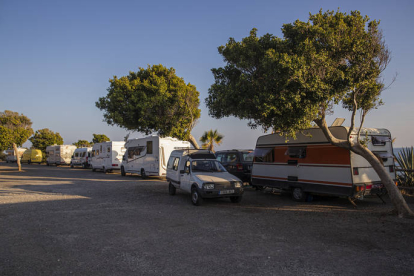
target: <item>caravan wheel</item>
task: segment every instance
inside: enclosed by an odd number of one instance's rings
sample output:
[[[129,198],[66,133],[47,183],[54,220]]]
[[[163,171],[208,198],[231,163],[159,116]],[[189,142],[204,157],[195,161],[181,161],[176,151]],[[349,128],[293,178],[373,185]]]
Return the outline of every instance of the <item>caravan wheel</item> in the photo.
[[[296,187],[292,189],[292,197],[295,201],[302,202],[306,201],[307,197],[308,194],[304,192],[302,188]]]

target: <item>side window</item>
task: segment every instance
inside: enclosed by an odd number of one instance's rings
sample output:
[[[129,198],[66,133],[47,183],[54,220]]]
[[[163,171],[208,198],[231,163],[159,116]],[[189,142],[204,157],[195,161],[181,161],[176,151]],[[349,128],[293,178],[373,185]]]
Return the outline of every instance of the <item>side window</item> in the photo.
[[[385,146],[386,144],[386,142],[390,142],[392,140],[388,137],[384,136],[372,136],[372,144],[375,146]]]
[[[218,153],[216,159],[220,162],[224,162],[223,158],[224,160],[224,154],[223,153],[219,153],[219,155]]]
[[[256,148],[254,152],[254,162],[268,162],[266,163],[274,162],[274,152],[273,148]]]
[[[99,156],[99,150],[100,149],[96,150],[96,156]]]
[[[153,142],[151,141],[147,141],[147,154],[152,154],[153,152]]]
[[[95,150],[92,150],[91,155],[93,158],[95,155]]]
[[[130,147],[130,149],[129,147],[127,151],[128,153],[128,159],[133,159],[134,151],[134,147]]]
[[[173,166],[173,170],[177,171],[178,170],[179,162],[180,158],[178,157],[177,156],[174,160]]]
[[[175,157],[171,156],[168,161],[167,168],[168,169],[173,169],[174,161]]]
[[[306,158],[306,147],[288,147],[287,152],[286,150],[285,155],[287,155],[291,158],[297,158],[301,159]]]
[[[97,151],[100,152],[98,151],[102,152],[102,145],[100,145],[100,149]]]
[[[79,153],[77,151],[74,155],[75,157],[79,157]]]
[[[229,163],[233,163],[238,161],[237,158],[237,154],[235,153],[228,153],[227,156],[226,161]]]
[[[109,146],[107,149],[108,154],[109,153],[111,152],[111,148]]]

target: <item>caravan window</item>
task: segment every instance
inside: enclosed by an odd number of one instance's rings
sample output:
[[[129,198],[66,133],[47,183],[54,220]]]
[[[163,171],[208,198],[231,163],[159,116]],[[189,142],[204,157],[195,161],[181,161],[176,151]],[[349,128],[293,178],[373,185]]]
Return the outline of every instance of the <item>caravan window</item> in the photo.
[[[254,152],[254,162],[274,162],[274,152],[273,148],[256,148]]]
[[[381,159],[383,162],[387,162],[388,158],[393,158],[394,156],[392,154],[385,151],[384,152],[380,151],[373,151],[373,154],[377,156],[377,158]]]
[[[306,156],[306,147],[288,147],[287,152],[286,150],[285,155],[287,155],[291,158],[305,158]]]
[[[109,152],[110,154],[111,149],[109,146],[107,149],[108,154]]]
[[[152,154],[153,152],[153,142],[151,141],[147,141],[147,154]]]
[[[391,141],[390,137],[382,136],[372,136],[372,144],[375,146],[385,146],[386,142],[391,142]]]

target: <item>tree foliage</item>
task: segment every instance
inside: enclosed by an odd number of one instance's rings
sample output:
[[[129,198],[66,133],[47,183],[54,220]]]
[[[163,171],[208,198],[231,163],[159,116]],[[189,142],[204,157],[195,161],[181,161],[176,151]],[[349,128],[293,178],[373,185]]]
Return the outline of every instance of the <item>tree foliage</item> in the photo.
[[[32,123],[30,119],[24,115],[14,111],[5,110],[4,112],[0,112],[0,151],[13,147],[13,143],[19,146],[26,142],[29,137],[33,134]]]
[[[45,129],[41,129],[37,130],[33,136],[29,138],[34,148],[41,150],[44,154],[45,157],[46,147],[52,145],[63,145],[63,139],[59,133],[57,131],[56,133],[51,130],[47,128],[43,128]]]
[[[248,37],[237,43],[232,37],[225,46],[220,46],[219,51],[227,64],[224,68],[212,69],[216,82],[211,86],[206,103],[212,116],[216,118],[235,116],[242,119],[249,119],[252,127],[261,126],[265,129],[273,128],[293,136],[297,130],[310,127],[315,119],[320,119],[333,105],[341,102],[345,108],[353,110],[355,99],[359,110],[367,111],[381,104],[379,96],[384,85],[376,80],[388,61],[388,52],[382,39],[381,32],[378,27],[379,22],[360,15],[359,11],[354,11],[349,14],[329,11],[325,13],[320,12],[310,16],[308,22],[296,21],[292,24],[285,24],[282,29],[284,37],[279,38],[269,33],[257,38],[257,30],[253,29]]]
[[[205,131],[200,140],[203,144],[202,143],[202,148],[207,149],[214,152],[214,144],[220,145],[221,144],[224,137],[222,134],[218,133],[218,131],[216,130],[208,130],[210,131]]]
[[[381,74],[390,61],[390,54],[379,28],[379,21],[373,20],[361,15],[359,11],[353,11],[349,14],[331,11],[321,12],[309,16],[307,23],[297,20],[291,24],[286,24],[282,26],[283,39],[270,34],[257,38],[257,30],[253,29],[247,37],[238,42],[231,37],[226,45],[218,48],[226,63],[226,67],[212,69],[215,82],[210,88],[206,103],[210,115],[216,118],[231,116],[250,120],[250,127],[262,126],[265,130],[271,128],[289,137],[295,137],[298,131],[317,125],[332,144],[352,151],[362,156],[372,165],[384,184],[399,215],[413,214],[391,178],[376,156],[361,143],[360,135],[366,114],[371,110],[381,105],[380,95],[384,88]],[[332,107],[338,104],[352,112],[351,123],[346,140],[338,139],[331,134],[326,122],[325,116],[333,112]],[[362,115],[356,140],[350,138],[355,129],[355,118],[358,111]]]
[[[72,144],[75,145],[77,148],[90,147],[92,146],[92,144],[86,140],[79,140],[76,142]]]
[[[200,115],[199,102],[199,93],[194,85],[185,83],[183,79],[177,76],[173,68],[168,69],[162,65],[148,66],[148,69],[141,68],[136,72],[131,72],[127,75],[119,78],[115,76],[109,80],[110,84],[107,95],[100,98],[96,105],[99,109],[104,111],[104,120],[110,125],[117,125],[128,130],[142,132],[148,134],[155,132],[162,136],[169,136],[178,138],[184,140],[192,140],[191,131]]]
[[[90,144],[94,144],[103,142],[110,141],[110,138],[108,137],[104,134],[93,134],[93,138]]]

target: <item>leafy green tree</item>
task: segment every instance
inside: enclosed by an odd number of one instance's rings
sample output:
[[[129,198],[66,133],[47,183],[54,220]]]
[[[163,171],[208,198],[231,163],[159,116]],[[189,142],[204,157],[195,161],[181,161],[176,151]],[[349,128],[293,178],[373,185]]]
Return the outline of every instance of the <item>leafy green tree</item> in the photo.
[[[32,142],[33,148],[41,150],[42,152],[43,158],[45,162],[46,159],[46,147],[52,145],[63,145],[63,139],[59,133],[57,131],[56,133],[47,128],[43,128],[45,129],[41,129],[37,130],[33,136],[28,139]]]
[[[110,141],[110,138],[103,134],[93,134],[93,138],[90,144],[94,144],[103,142]]]
[[[75,145],[77,148],[90,147],[92,146],[91,143],[90,143],[86,140],[79,140],[76,142],[72,144]]]
[[[203,144],[202,143],[202,148],[207,149],[213,152],[215,152],[214,149],[214,144],[220,145],[221,144],[224,137],[224,136],[217,132],[217,130],[208,130],[210,131],[205,131],[200,140]]]
[[[382,36],[378,21],[372,21],[366,16],[361,16],[360,12],[354,11],[349,14],[331,11],[321,12],[309,16],[308,22],[296,21],[292,24],[282,25],[283,39],[270,34],[257,38],[256,29],[251,31],[249,36],[237,42],[231,37],[226,45],[218,48],[226,63],[224,68],[211,69],[216,81],[210,88],[206,102],[210,115],[216,118],[231,116],[250,120],[249,125],[254,128],[260,126],[266,130],[271,128],[289,137],[294,137],[297,131],[316,125],[321,128],[326,137],[332,144],[352,151],[362,156],[372,165],[387,189],[399,216],[413,215],[400,192],[387,172],[373,153],[365,146],[360,136],[365,117],[370,110],[377,108],[382,104],[380,96],[384,86],[380,77],[390,60],[390,54]],[[351,124],[346,141],[338,139],[331,134],[325,119],[326,115],[333,113],[333,106],[342,103],[343,107],[351,112]],[[358,129],[354,123],[357,112],[362,116]],[[350,137],[355,130],[357,134],[356,141]]]
[[[128,130],[142,132],[148,134],[155,132],[162,136],[168,136],[175,137],[182,140],[187,140],[191,142],[195,148],[198,148],[197,140],[190,134],[200,116],[199,101],[199,93],[194,85],[185,83],[183,79],[177,76],[173,68],[168,69],[162,65],[154,65],[145,69],[140,67],[138,72],[130,72],[128,76],[118,77],[109,80],[110,84],[106,97],[100,97],[96,105],[99,109],[104,111],[104,120],[110,125],[117,125]]]
[[[26,142],[29,137],[33,134],[32,123],[30,119],[24,115],[14,111],[5,110],[4,112],[0,112],[0,151],[13,147],[15,151],[15,155],[18,156],[17,146],[22,146],[22,144]],[[20,158],[17,158],[18,170],[21,171],[21,167]]]

